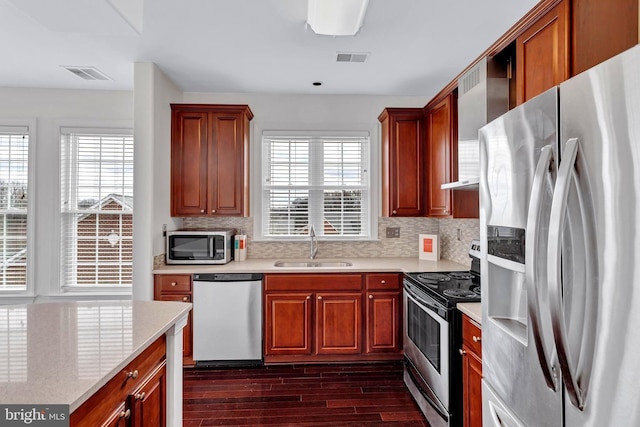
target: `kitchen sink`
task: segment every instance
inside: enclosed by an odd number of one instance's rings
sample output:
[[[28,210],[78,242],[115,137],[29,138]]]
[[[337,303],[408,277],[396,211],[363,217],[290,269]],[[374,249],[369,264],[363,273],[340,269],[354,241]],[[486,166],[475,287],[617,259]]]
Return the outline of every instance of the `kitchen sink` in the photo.
[[[295,267],[318,268],[346,267],[354,265],[350,262],[346,261],[278,261],[274,263],[274,267]]]

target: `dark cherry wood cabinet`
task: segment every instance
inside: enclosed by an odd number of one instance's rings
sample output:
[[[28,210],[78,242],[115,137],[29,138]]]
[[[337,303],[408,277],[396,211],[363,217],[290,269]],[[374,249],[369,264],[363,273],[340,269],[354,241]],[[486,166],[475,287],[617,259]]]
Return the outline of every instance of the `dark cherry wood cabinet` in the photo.
[[[455,101],[452,93],[426,111],[427,159],[427,216],[434,217],[446,217],[451,216],[452,209],[451,190],[441,190],[441,185],[452,181],[453,173],[453,156],[454,140],[457,144],[455,134],[453,105]]]
[[[572,70],[572,75],[582,72],[630,48],[639,42],[639,0],[614,0],[610,1],[594,0],[572,0],[571,22],[572,32],[572,50],[571,54]]]
[[[154,299],[161,301],[171,301],[192,302],[192,275],[168,275],[158,274],[154,276]],[[188,315],[187,323],[183,330],[183,364],[187,366],[194,364],[192,357],[193,350],[192,310]]]
[[[171,216],[249,216],[249,122],[254,117],[248,105],[171,104],[172,114],[171,167]]]
[[[463,342],[461,351],[462,357],[463,397],[463,421],[465,427],[482,427],[482,396],[481,391],[482,369],[481,330],[479,326],[472,320],[468,316],[463,314],[462,325]]]
[[[424,206],[425,190],[424,185],[425,181],[424,170],[425,170],[423,116],[423,108],[385,108],[378,118],[381,123],[382,159],[382,215],[387,217],[402,216],[423,216],[425,212]]]
[[[164,362],[156,369],[142,385],[128,396],[129,403],[129,407],[131,411],[131,427],[135,426],[138,427],[155,426],[162,427],[166,426],[166,365]]]
[[[550,88],[562,82],[570,77],[570,0],[563,0],[534,22],[521,34],[516,38],[516,67],[517,105],[521,104]]]
[[[399,274],[374,274],[370,275],[357,273],[297,274],[264,274],[265,293],[264,298],[264,363],[327,362],[398,359],[402,357],[400,343],[400,301]],[[363,298],[367,300],[366,313],[363,312]]]

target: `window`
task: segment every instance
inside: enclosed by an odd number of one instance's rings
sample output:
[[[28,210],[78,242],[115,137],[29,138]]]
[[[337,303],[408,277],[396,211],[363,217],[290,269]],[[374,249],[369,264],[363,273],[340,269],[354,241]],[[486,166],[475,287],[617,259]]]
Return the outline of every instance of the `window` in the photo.
[[[28,176],[29,128],[25,126],[12,127],[8,126],[0,126],[0,274],[0,291],[27,291],[27,236],[28,204]]]
[[[133,186],[133,138],[131,130],[96,130],[63,128],[61,134],[61,283],[62,289],[75,290],[81,287],[98,288],[130,288],[132,281]]]
[[[266,213],[262,217],[262,237],[266,239],[290,239],[309,235],[309,225],[314,225],[316,235],[329,239],[367,239],[371,236],[369,215],[370,195],[368,166],[370,149],[368,135],[308,136],[291,136],[269,135],[265,133],[263,137],[262,178],[262,210]]]

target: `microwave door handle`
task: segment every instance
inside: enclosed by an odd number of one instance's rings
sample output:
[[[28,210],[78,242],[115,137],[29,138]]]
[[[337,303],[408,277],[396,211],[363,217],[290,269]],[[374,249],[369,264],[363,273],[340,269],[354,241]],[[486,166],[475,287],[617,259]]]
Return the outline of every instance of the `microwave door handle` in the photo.
[[[210,236],[209,241],[209,259],[213,260],[214,258],[214,248],[215,236]]]
[[[557,391],[557,381],[552,371],[548,356],[549,352],[545,347],[540,320],[541,316],[538,295],[538,283],[546,278],[539,278],[537,274],[537,268],[539,264],[538,254],[540,238],[538,227],[542,210],[543,191],[546,183],[546,178],[553,161],[553,152],[550,145],[542,148],[538,162],[535,170],[526,228],[525,279],[528,304],[528,309],[536,351],[546,384],[553,391]]]
[[[571,402],[576,408],[583,410],[587,383],[583,385],[583,389],[578,385],[576,371],[570,356],[569,343],[563,307],[562,281],[561,272],[564,219],[567,211],[570,185],[572,178],[575,178],[574,168],[579,150],[579,141],[575,138],[571,138],[567,142],[562,154],[562,159],[558,174],[556,187],[553,197],[549,230],[548,271],[549,297],[551,309],[551,317],[552,327],[563,379]]]

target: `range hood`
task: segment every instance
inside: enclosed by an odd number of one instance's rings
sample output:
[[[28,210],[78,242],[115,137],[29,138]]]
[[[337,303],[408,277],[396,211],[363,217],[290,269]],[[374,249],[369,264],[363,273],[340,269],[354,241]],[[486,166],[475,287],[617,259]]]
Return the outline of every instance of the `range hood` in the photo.
[[[458,79],[458,181],[441,185],[441,189],[449,189],[472,190],[478,189],[480,168],[479,161],[479,145],[478,132],[481,127],[508,111],[509,99],[509,85],[507,74],[506,64],[501,64],[492,57],[485,57]]]

